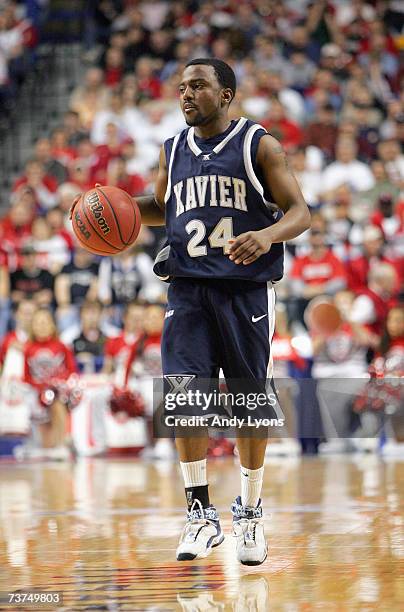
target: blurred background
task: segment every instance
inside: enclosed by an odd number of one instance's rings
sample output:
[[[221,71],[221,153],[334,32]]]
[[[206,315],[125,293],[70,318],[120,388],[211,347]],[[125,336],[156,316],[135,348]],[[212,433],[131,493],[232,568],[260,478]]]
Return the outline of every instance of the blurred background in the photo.
[[[404,228],[404,5],[396,1],[217,0],[205,1],[67,0],[0,0],[0,363],[0,454],[65,459],[75,454],[141,453],[146,457],[166,458],[174,455],[172,440],[152,438],[152,378],[161,375],[160,346],[167,285],[154,278],[151,264],[165,233],[161,228],[144,228],[134,248],[115,258],[97,258],[76,245],[67,216],[73,197],[99,183],[118,186],[133,195],[153,192],[160,145],[186,126],[178,105],[178,83],[185,63],[195,57],[217,57],[231,64],[236,74],[239,88],[230,112],[256,120],[281,142],[312,213],[312,229],[286,245],[285,277],[277,286],[277,324],[273,347],[274,367],[282,407],[288,415],[288,432],[267,451],[280,454],[359,451],[403,453],[400,403],[389,380],[403,376],[404,326],[403,296]],[[234,444],[221,434],[212,441],[211,455],[232,454]],[[332,329],[312,310],[318,302],[330,306],[337,324]],[[376,403],[372,389],[373,379],[383,380],[383,398]]]

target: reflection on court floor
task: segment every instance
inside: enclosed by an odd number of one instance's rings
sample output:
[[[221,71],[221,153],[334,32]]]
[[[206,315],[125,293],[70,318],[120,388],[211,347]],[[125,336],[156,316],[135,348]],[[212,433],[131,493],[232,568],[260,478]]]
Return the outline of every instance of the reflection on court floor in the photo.
[[[63,606],[50,608],[55,610],[172,611],[212,612],[224,610],[240,612],[323,610],[330,611],[371,610],[392,611],[404,609],[403,571],[404,567],[403,508],[404,462],[384,462],[375,456],[335,457],[295,460],[272,460],[267,464],[263,495],[270,552],[269,559],[262,567],[250,568],[240,566],[235,559],[229,508],[239,476],[237,464],[232,460],[217,460],[209,465],[211,498],[219,509],[227,537],[223,545],[204,560],[181,563],[175,562],[175,549],[184,518],[182,481],[176,464],[151,464],[140,460],[82,459],[75,463],[2,464],[0,474],[0,591],[33,590],[62,591],[64,599]],[[2,604],[0,609],[30,609]]]

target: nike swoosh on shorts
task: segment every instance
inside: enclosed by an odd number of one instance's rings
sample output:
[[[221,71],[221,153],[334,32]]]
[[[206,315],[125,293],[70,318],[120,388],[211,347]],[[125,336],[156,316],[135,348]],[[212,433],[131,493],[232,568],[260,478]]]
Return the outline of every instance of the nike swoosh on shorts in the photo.
[[[264,315],[257,317],[253,315],[251,319],[253,323],[257,322],[267,316],[267,314],[264,314]]]

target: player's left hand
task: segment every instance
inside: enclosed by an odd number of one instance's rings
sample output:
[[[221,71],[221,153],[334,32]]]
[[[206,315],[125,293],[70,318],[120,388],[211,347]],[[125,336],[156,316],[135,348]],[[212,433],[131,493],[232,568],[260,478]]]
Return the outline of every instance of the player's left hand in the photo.
[[[270,239],[263,229],[258,231],[251,231],[241,234],[237,237],[229,240],[228,242],[230,246],[229,251],[229,258],[237,264],[247,265],[254,262],[262,255],[266,253],[270,250],[272,243]]]

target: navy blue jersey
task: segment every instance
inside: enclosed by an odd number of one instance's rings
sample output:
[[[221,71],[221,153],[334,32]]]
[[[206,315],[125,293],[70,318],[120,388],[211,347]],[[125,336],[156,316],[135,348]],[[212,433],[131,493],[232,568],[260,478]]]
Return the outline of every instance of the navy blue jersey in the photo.
[[[283,274],[284,244],[274,244],[268,253],[261,256],[253,263],[247,266],[236,264],[228,258],[228,240],[248,231],[262,229],[276,222],[282,215],[259,179],[260,173],[255,161],[260,138],[267,133],[263,127],[245,118],[234,121],[224,133],[208,139],[196,138],[193,127],[184,130],[164,143],[168,174],[168,182],[165,196],[167,244],[157,256],[154,269],[158,276],[169,278],[178,277],[240,279],[261,282],[280,279]]]

